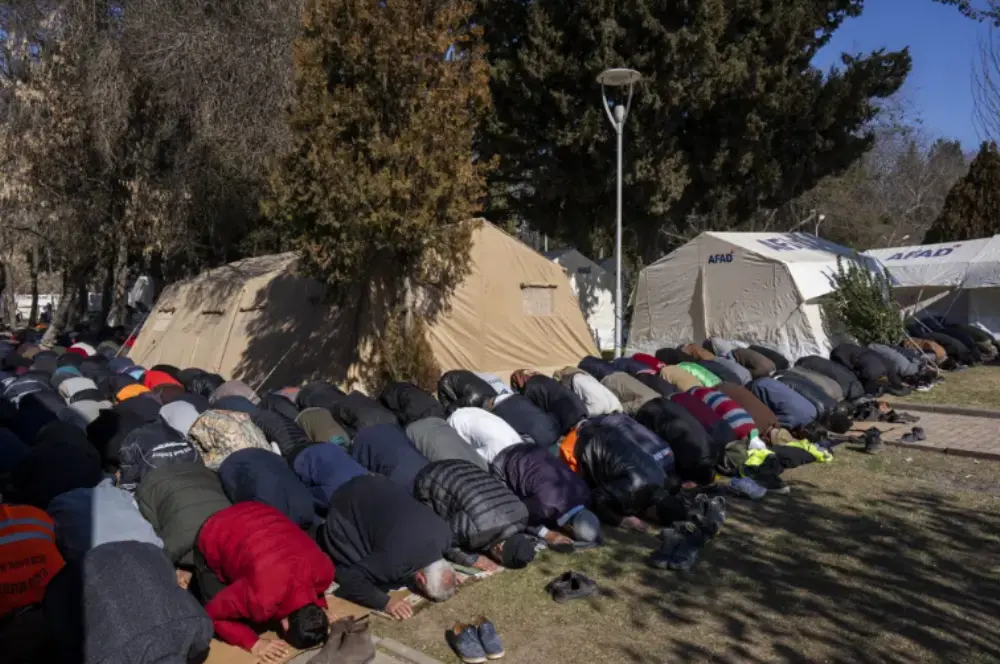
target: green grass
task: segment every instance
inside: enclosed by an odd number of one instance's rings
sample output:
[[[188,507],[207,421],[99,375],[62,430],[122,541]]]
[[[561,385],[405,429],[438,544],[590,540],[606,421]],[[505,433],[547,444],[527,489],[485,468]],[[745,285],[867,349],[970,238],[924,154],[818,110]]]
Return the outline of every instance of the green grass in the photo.
[[[895,400],[909,403],[944,404],[975,408],[983,408],[1000,410],[1000,366],[974,366],[963,371],[946,373],[944,381],[938,384],[930,392],[914,392],[908,397]]]
[[[511,663],[653,662],[839,662],[846,663],[1000,662],[1000,486],[995,480],[1000,464],[892,448],[873,458],[842,447],[833,465],[815,464],[785,473],[794,491],[788,496],[770,496],[758,503],[732,499],[726,528],[704,551],[697,567],[687,575],[650,569],[643,562],[657,540],[653,537],[610,531],[606,547],[565,557],[545,551],[527,570],[510,571],[464,588],[452,601],[426,609],[402,624],[377,619],[373,630],[448,662],[457,661],[442,638],[447,627],[485,613],[498,625]],[[594,577],[602,589],[601,597],[557,605],[542,590],[549,580],[569,568]]]

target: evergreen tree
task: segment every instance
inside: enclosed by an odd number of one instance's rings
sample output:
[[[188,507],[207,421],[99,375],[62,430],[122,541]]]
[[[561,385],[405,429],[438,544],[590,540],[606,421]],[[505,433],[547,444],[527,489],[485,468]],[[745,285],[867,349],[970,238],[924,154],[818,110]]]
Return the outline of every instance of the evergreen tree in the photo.
[[[608,67],[633,67],[643,74],[625,128],[625,218],[627,236],[651,258],[659,254],[660,231],[681,232],[692,215],[741,220],[762,209],[775,208],[816,185],[825,176],[844,171],[873,145],[866,126],[879,110],[878,101],[899,89],[911,67],[908,51],[876,52],[860,57],[844,55],[842,67],[823,75],[810,62],[846,18],[861,14],[862,0],[777,0],[769,3],[711,0],[609,2],[605,0],[481,0],[478,22],[486,27],[495,108],[482,143],[483,154],[499,157],[499,168],[491,182],[491,216],[524,218],[536,229],[586,248],[596,228],[608,239],[614,221],[615,136],[602,108],[596,74]]]
[[[471,227],[463,223],[481,209],[487,166],[473,151],[474,135],[489,107],[488,71],[479,28],[470,22],[473,6],[468,0],[395,0],[387,3],[364,0],[309,0],[303,13],[302,34],[293,47],[295,99],[291,113],[292,149],[281,161],[271,181],[271,196],[263,206],[280,230],[301,251],[308,271],[328,285],[332,298],[361,312],[367,307],[378,313],[367,330],[358,330],[360,347],[373,337],[376,356],[429,348],[408,335],[420,335],[421,326],[408,324],[407,307],[419,308],[421,317],[431,317],[446,303],[448,294],[468,272]],[[412,358],[381,357],[379,372],[390,378],[393,366],[413,366]],[[385,325],[408,326],[387,332]]]
[[[1000,151],[994,142],[983,142],[978,154],[971,164],[967,175],[956,183],[948,193],[942,212],[928,230],[924,238],[926,244],[984,238],[1000,233]]]
[[[854,260],[843,260],[838,257],[838,269],[833,278],[835,288],[826,299],[825,313],[861,345],[866,346],[871,343],[894,345],[902,341],[905,333],[900,312],[895,300],[891,283],[886,274],[880,271],[874,271]]]

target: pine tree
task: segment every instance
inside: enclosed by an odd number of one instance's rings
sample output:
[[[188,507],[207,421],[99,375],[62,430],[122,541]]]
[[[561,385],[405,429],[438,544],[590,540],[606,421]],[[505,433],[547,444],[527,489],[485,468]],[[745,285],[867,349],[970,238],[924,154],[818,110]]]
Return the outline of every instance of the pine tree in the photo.
[[[289,120],[294,143],[271,178],[271,196],[262,206],[282,234],[301,251],[306,269],[328,286],[331,297],[339,303],[380,312],[369,330],[358,330],[361,339],[374,338],[375,354],[405,353],[414,348],[428,350],[426,343],[399,343],[420,330],[388,330],[375,328],[387,324],[403,325],[414,317],[403,315],[406,306],[420,307],[420,317],[432,318],[468,272],[471,229],[465,222],[481,209],[488,163],[478,159],[473,147],[475,132],[489,108],[488,74],[480,28],[470,21],[473,5],[467,0],[395,0],[389,3],[366,0],[309,0],[302,15],[302,35],[293,46],[295,99]],[[382,357],[381,367],[415,366],[414,361]]]
[[[491,183],[491,216],[523,218],[536,229],[585,248],[595,228],[607,239],[614,230],[615,136],[602,108],[597,74],[607,67],[633,67],[643,74],[625,128],[625,236],[654,259],[668,233],[683,233],[693,216],[736,224],[762,209],[775,208],[815,186],[823,177],[844,171],[873,145],[867,125],[879,111],[879,101],[898,90],[911,67],[908,51],[875,52],[863,57],[844,56],[840,69],[824,74],[811,66],[812,59],[846,18],[860,14],[864,2],[857,0],[783,0],[752,2],[634,0],[626,3],[601,0],[481,0],[479,22],[486,27],[495,110],[483,143],[483,154],[499,156],[500,165]]]
[[[984,142],[972,163],[966,176],[957,182],[948,193],[942,212],[928,230],[924,238],[924,243],[935,243],[984,238],[1000,233],[1000,151],[994,142]]]
[[[833,277],[835,288],[826,300],[825,313],[839,323],[840,327],[862,345],[867,346],[870,342],[894,345],[902,341],[905,335],[900,312],[895,300],[890,280],[884,272],[870,269],[856,261],[838,258],[837,272]]]

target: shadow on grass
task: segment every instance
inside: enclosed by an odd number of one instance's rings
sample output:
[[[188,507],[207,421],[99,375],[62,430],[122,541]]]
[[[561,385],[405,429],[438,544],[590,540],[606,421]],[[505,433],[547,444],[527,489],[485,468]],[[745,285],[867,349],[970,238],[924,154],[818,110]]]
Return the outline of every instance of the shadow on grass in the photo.
[[[600,574],[608,581],[637,574],[640,582],[616,586],[627,605],[646,604],[671,626],[671,640],[653,655],[633,645],[622,645],[623,658],[632,661],[806,662],[817,661],[909,664],[916,661],[1000,661],[1000,598],[996,562],[1000,516],[960,509],[938,494],[924,490],[884,492],[879,500],[834,507],[823,499],[841,497],[818,486],[797,481],[795,494],[785,497],[774,496],[758,503],[730,502],[730,518],[721,536],[707,547],[696,570],[688,575],[665,574],[644,567],[650,538],[613,531],[607,537],[620,554],[600,564]],[[686,629],[707,620],[723,628],[727,648],[724,655],[698,638],[686,638]],[[650,627],[640,621],[632,625],[638,631]],[[789,632],[796,633],[790,646]]]

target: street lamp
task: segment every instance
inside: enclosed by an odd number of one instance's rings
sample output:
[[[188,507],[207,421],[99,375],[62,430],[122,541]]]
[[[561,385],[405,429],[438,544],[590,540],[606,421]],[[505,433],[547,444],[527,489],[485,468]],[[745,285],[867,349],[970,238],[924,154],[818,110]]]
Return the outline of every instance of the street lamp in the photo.
[[[631,104],[634,86],[641,78],[641,74],[635,70],[622,68],[613,68],[604,71],[596,78],[601,87],[603,106],[617,134],[617,204],[615,258],[616,268],[615,317],[615,356],[621,358],[623,347],[622,278],[622,181],[623,129]],[[608,87],[615,88],[628,87],[627,101],[624,106],[609,102],[607,92]]]

